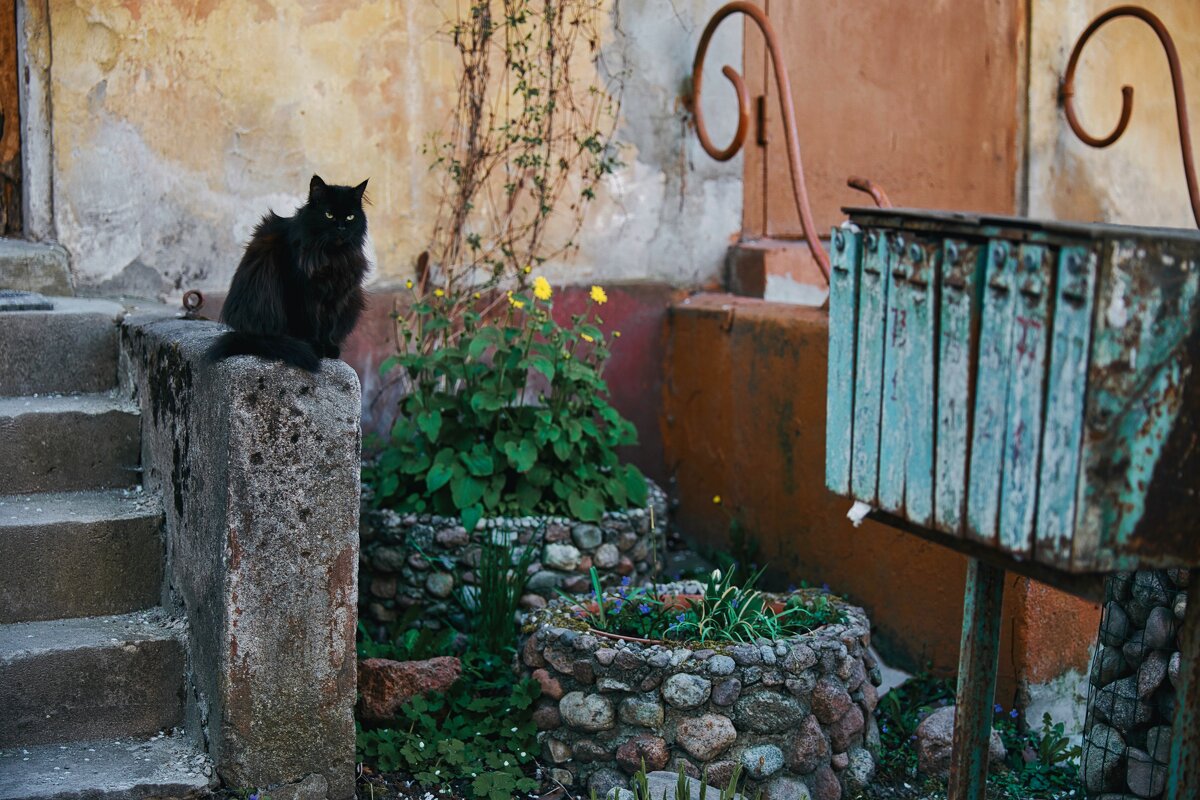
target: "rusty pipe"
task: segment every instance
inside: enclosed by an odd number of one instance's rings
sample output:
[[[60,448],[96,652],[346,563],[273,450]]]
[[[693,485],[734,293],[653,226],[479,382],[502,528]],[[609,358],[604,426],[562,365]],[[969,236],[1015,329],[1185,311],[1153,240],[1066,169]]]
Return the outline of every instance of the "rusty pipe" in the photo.
[[[691,95],[686,102],[695,120],[698,138],[705,151],[716,160],[724,161],[733,157],[743,146],[749,128],[750,116],[750,100],[742,76],[730,66],[724,66],[722,72],[733,86],[738,98],[739,112],[737,130],[729,146],[723,149],[717,148],[709,137],[701,108],[703,62],[711,39],[718,26],[728,17],[740,13],[754,21],[764,36],[775,74],[785,134],[794,201],[800,216],[804,236],[827,282],[830,276],[829,257],[816,233],[804,177],[790,83],[776,34],[766,14],[758,7],[744,0],[736,0],[721,7],[709,21],[701,36],[693,63]]]
[[[1128,85],[1122,86],[1122,106],[1119,121],[1111,133],[1103,137],[1094,137],[1087,133],[1079,122],[1073,105],[1075,72],[1083,48],[1097,30],[1110,20],[1121,17],[1133,17],[1141,20],[1152,28],[1166,53],[1172,82],[1183,163],[1190,201],[1196,225],[1200,228],[1200,193],[1192,148],[1182,70],[1177,50],[1168,29],[1158,17],[1146,9],[1138,6],[1119,6],[1108,10],[1094,19],[1083,32],[1072,50],[1060,89],[1060,96],[1067,122],[1077,137],[1086,144],[1095,148],[1105,148],[1119,140],[1126,130],[1132,114],[1134,88]]]
[[[870,179],[857,176],[851,176],[847,181],[847,186],[870,195],[875,204],[879,208],[892,208],[893,205],[884,189]]]

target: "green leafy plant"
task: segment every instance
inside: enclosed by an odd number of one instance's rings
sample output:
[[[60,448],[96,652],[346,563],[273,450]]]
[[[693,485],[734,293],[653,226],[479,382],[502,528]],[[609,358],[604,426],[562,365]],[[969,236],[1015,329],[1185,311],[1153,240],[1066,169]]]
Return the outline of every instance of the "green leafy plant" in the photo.
[[[994,777],[993,782],[1011,798],[1028,798],[1057,797],[1073,789],[1079,789],[1079,759],[1082,750],[1066,736],[1064,722],[1054,723],[1049,713],[1043,713],[1041,732],[1034,729],[1020,730],[1019,715],[1015,709],[1007,713],[998,704],[995,709],[994,728],[1000,732],[1008,753],[1006,761],[1009,771],[1004,775]]]
[[[456,631],[448,628],[437,630],[426,627],[414,627],[414,623],[421,617],[422,609],[413,606],[391,626],[392,635],[383,642],[373,638],[361,620],[357,627],[356,646],[358,659],[383,658],[399,661],[422,660],[452,653],[457,637]]]
[[[673,795],[653,795],[649,785],[649,781],[643,761],[642,767],[631,778],[630,785],[635,800],[689,800],[693,797],[691,785],[682,765],[678,769]],[[732,770],[727,785],[715,793],[713,800],[732,800],[738,796],[738,787],[741,782],[742,766],[737,763]],[[707,781],[707,769],[700,778],[699,800],[707,800],[710,788]],[[591,800],[599,800],[594,790],[591,791]],[[753,796],[757,800],[762,796],[760,791]],[[612,792],[605,800],[609,800],[616,792]]]
[[[532,707],[540,692],[540,685],[531,679],[517,680],[509,666],[509,657],[469,651],[462,658],[462,678],[447,691],[414,698],[400,710],[401,722],[390,728],[364,730],[360,724],[357,737],[358,757],[385,771],[406,771],[425,785],[442,785],[459,782],[471,797],[492,800],[507,800],[518,793],[536,790],[538,782],[527,775],[537,753],[536,726],[532,720]]]
[[[481,550],[477,585],[460,589],[460,601],[472,621],[475,644],[487,652],[499,655],[512,649],[515,638],[518,604],[527,582],[529,568],[538,556],[539,550],[534,544],[515,548],[516,533],[495,532],[491,540],[483,545]],[[496,541],[496,536],[502,537],[500,542]]]
[[[642,587],[630,588],[627,580],[613,593],[603,592],[594,567],[591,572],[593,590],[590,601],[577,606],[575,613],[597,630],[640,638],[706,642],[717,641],[749,642],[762,637],[777,639],[803,634],[823,625],[840,620],[842,615],[827,595],[811,593],[793,596],[783,603],[776,603],[754,587],[763,571],[757,570],[740,586],[734,584],[732,574],[714,570],[708,577],[702,593],[696,597],[664,594],[654,589]]]
[[[561,325],[552,317],[552,289],[539,277],[531,294],[509,294],[503,311],[490,318],[475,310],[464,311],[459,319],[443,294],[414,298],[414,319],[400,321],[405,349],[385,361],[380,371],[402,370],[409,387],[390,438],[363,476],[374,485],[376,502],[401,510],[458,516],[470,531],[483,516],[544,514],[568,516],[587,521],[597,521],[606,510],[645,505],[647,494],[646,480],[635,466],[620,463],[615,448],[636,443],[636,430],[608,401],[608,388],[600,373],[610,353],[595,309],[608,300],[602,289],[594,287],[586,310],[571,317],[570,325]],[[441,341],[438,347],[428,347],[430,336]],[[460,324],[459,336],[446,334]]]

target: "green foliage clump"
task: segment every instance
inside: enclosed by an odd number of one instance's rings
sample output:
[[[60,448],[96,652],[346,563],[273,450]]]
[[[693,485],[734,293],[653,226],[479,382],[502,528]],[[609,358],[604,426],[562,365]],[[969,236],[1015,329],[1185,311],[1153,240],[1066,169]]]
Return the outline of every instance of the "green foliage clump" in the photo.
[[[806,593],[791,596],[781,607],[754,587],[763,572],[759,569],[739,586],[734,584],[734,574],[715,570],[708,576],[702,593],[696,597],[670,595],[645,587],[629,588],[626,580],[613,594],[602,592],[594,567],[592,573],[593,591],[590,602],[579,607],[576,613],[597,630],[641,638],[680,641],[715,642],[720,641],[751,642],[759,638],[780,639],[803,634],[829,623],[843,620],[828,594]]]
[[[463,780],[471,796],[483,800],[507,800],[518,793],[536,790],[539,782],[525,774],[537,755],[536,726],[531,718],[533,704],[540,693],[540,684],[530,679],[516,680],[509,665],[510,655],[498,656],[470,650],[462,657],[462,678],[447,691],[414,698],[400,709],[401,719],[394,727],[369,730],[358,727],[358,756],[383,771],[407,771],[424,785],[437,786]]]
[[[572,316],[570,325],[560,325],[551,315],[550,285],[539,277],[531,294],[509,294],[501,311],[456,310],[444,296],[414,296],[412,319],[400,320],[402,350],[381,364],[381,372],[399,369],[408,388],[389,441],[363,475],[374,486],[376,502],[403,512],[429,512],[458,517],[469,531],[483,516],[549,514],[596,522],[606,510],[645,505],[647,494],[646,480],[636,466],[621,463],[615,448],[636,443],[636,429],[609,403],[602,368],[610,353],[595,308],[607,298],[597,286],[586,311]]]

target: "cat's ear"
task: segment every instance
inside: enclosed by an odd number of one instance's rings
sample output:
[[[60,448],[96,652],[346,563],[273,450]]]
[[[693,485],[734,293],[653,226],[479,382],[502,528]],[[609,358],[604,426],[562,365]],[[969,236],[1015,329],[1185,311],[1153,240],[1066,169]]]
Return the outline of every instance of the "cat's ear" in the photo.
[[[358,185],[354,187],[354,189],[361,204],[369,180],[369,178]]]
[[[311,179],[310,183],[309,198],[310,201],[316,200],[320,198],[324,195],[327,185],[319,175],[314,174]]]

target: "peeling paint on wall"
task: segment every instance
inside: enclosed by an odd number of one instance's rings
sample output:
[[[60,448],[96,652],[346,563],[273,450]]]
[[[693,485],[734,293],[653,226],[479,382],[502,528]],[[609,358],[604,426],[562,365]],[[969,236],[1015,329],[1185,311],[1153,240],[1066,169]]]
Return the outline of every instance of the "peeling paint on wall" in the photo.
[[[287,215],[301,202],[311,172],[345,184],[371,178],[371,243],[379,284],[407,278],[432,226],[434,182],[420,148],[445,121],[454,101],[454,49],[437,34],[455,7],[451,2],[397,4],[386,0],[256,0],[252,3],[229,0],[51,0],[55,222],[59,239],[72,253],[77,282],[87,292],[169,296],[186,288],[219,289],[226,286],[253,226],[268,209]],[[618,136],[627,143],[624,168],[606,186],[580,239],[581,251],[573,263],[550,266],[556,279],[576,282],[638,278],[690,284],[719,273],[728,239],[741,226],[740,164],[716,165],[698,152],[677,102],[700,28],[718,4],[713,0],[610,0],[613,29],[604,50],[606,67],[629,70],[624,119]],[[717,57],[736,65],[742,59],[739,35],[722,42]]]

